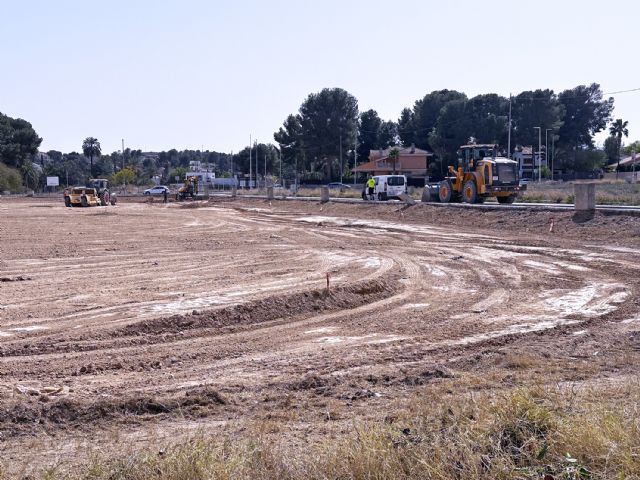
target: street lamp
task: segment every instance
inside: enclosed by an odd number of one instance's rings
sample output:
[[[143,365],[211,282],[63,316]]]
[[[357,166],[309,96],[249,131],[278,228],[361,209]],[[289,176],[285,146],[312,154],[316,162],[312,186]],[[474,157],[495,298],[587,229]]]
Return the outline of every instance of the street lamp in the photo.
[[[545,132],[545,162],[548,168],[549,163],[548,156],[548,133],[549,131],[553,131],[553,129],[546,129]],[[553,181],[553,173],[551,170],[551,178]]]
[[[533,127],[533,128],[538,130],[539,136],[539,140],[538,159],[538,172],[539,180],[537,181],[541,182],[541,127],[537,126],[539,127]]]

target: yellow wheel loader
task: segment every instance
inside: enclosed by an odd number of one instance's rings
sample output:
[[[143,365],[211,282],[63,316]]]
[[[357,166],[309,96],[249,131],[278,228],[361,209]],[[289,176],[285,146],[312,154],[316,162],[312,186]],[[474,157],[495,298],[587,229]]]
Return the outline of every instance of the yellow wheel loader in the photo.
[[[526,185],[520,186],[518,177],[517,162],[503,157],[498,156],[498,144],[472,144],[462,146],[458,152],[458,167],[449,166],[448,171],[449,175],[437,185],[428,185],[429,190],[432,200],[444,203],[463,201],[467,203],[483,203],[486,198],[495,197],[500,204],[512,204],[519,194],[526,189]]]

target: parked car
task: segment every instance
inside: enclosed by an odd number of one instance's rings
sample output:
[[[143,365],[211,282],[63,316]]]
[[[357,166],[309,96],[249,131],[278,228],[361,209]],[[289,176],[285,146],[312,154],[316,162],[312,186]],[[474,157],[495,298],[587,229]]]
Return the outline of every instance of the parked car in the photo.
[[[340,189],[342,190],[347,189],[351,189],[352,187],[350,185],[338,182],[332,182],[327,185],[329,189]]]
[[[144,195],[164,195],[165,191],[167,194],[171,191],[170,190],[167,186],[160,185],[144,190]]]

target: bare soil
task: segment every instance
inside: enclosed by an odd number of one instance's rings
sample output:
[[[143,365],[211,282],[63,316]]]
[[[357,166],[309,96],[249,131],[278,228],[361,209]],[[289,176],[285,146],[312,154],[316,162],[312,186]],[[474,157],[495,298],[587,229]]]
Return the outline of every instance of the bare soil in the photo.
[[[287,427],[274,430],[294,443],[314,441],[349,431],[354,420],[392,421],[393,412],[432,384],[446,379],[465,392],[475,387],[466,383],[470,375],[491,376],[503,384],[534,382],[624,381],[634,375],[640,349],[640,218],[600,214],[580,219],[568,212],[460,210],[431,206],[321,204],[312,202],[244,200],[160,204],[121,202],[117,207],[65,208],[61,202],[26,199],[0,201],[0,460],[7,471],[22,475],[47,465],[83,458],[96,450],[117,450],[122,441],[141,445],[202,430],[240,436],[251,422],[268,420]],[[533,365],[525,376],[518,373],[527,363]]]

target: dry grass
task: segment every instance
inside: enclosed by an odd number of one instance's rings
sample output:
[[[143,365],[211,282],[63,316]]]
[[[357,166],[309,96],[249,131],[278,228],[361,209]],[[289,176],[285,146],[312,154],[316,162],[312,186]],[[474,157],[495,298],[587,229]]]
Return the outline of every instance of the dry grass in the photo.
[[[616,205],[640,205],[640,184],[630,184],[623,181],[595,181],[596,185],[596,203],[601,204]],[[521,197],[520,201],[524,202],[541,203],[574,203],[574,184],[571,182],[547,182],[540,184],[534,183],[529,183],[525,194]]]
[[[121,458],[96,457],[70,469],[52,468],[42,478],[75,480],[220,479],[404,479],[414,478],[437,479],[640,479],[640,389],[639,385],[576,390],[568,386],[549,388],[536,387],[483,394],[457,395],[444,384],[439,388],[426,389],[421,397],[408,404],[389,420],[379,423],[354,423],[350,434],[305,447],[292,446],[285,440],[286,424],[260,422],[241,439],[216,439],[200,435],[171,447],[123,454]]]

